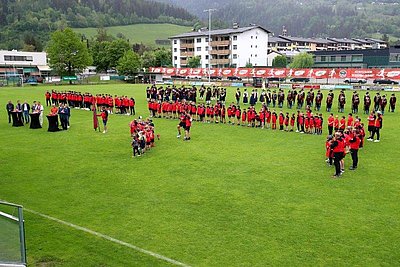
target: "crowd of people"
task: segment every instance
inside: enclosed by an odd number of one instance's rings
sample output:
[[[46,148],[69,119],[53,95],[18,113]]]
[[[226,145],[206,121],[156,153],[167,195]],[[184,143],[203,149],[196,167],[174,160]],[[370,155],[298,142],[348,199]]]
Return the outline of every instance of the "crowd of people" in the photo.
[[[286,107],[290,109],[295,108],[300,110],[306,107],[312,108],[316,111],[320,113],[324,97],[323,91],[311,89],[307,90],[303,89],[293,89],[286,92],[281,89],[252,89],[250,93],[246,88],[242,91],[238,88],[235,93],[236,106],[243,105],[247,105],[254,106],[258,103],[263,103],[269,108],[283,108],[286,102]],[[160,87],[154,85],[146,88],[146,93],[147,101],[154,101],[159,102],[170,101],[175,102],[184,100],[196,103],[198,94],[200,100],[205,101],[205,105],[210,105],[212,101],[218,101],[225,104],[226,100],[226,89],[218,86],[206,87],[203,85],[198,88],[194,86],[189,87],[185,86],[178,87],[174,86]],[[373,99],[367,91],[363,99],[363,112],[368,115],[371,108],[384,114],[386,108],[389,103],[389,111],[394,112],[397,100],[395,94],[392,94],[388,100],[386,95],[381,95],[378,91]],[[344,114],[346,103],[346,95],[344,89],[337,94],[337,111]],[[361,104],[361,99],[358,92],[354,91],[351,100],[351,112],[355,114],[359,113],[359,107]],[[332,112],[335,95],[334,90],[329,90],[325,100],[327,112]]]
[[[62,130],[66,130],[70,128],[70,124],[71,110],[68,104],[66,103],[59,103],[57,107],[56,104],[51,104],[51,108],[49,114],[47,115],[52,116],[57,116],[59,117],[59,121],[58,123],[58,119],[56,124],[57,128],[61,125]]]
[[[154,128],[155,130],[154,124],[151,119],[143,120],[142,121],[142,117],[138,117],[140,118],[134,120],[129,123],[131,137],[132,137],[131,145],[132,147],[132,157],[139,157],[149,150],[154,147],[155,135]],[[160,137],[158,134],[157,136],[158,140]]]
[[[77,108],[81,109],[92,110],[92,106],[96,105],[99,111],[101,111],[103,107],[106,107],[110,113],[114,113],[128,115],[135,115],[135,99],[132,97],[115,95],[114,97],[109,94],[99,94],[93,95],[90,93],[83,93],[75,91],[59,91],[54,90],[45,92],[46,104],[48,107],[52,104],[56,105],[63,104],[68,104],[72,108]]]

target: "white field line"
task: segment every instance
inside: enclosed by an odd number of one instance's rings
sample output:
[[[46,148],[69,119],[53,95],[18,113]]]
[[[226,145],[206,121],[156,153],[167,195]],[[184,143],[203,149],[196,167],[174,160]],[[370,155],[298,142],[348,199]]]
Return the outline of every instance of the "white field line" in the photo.
[[[128,247],[142,253],[175,265],[180,266],[188,267],[190,266],[186,264],[167,257],[159,254],[136,246],[120,240],[114,238],[98,232],[91,230],[87,228],[76,225],[59,219],[43,214],[30,209],[24,208],[24,210],[34,214],[42,217],[59,223],[73,228],[99,237],[118,244],[123,246]]]

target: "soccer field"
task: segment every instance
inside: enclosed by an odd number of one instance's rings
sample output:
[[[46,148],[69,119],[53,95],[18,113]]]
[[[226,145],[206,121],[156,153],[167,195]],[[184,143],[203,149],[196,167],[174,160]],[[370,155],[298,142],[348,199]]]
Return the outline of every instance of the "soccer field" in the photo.
[[[353,266],[400,266],[400,187],[399,172],[400,147],[398,139],[400,113],[385,113],[380,143],[367,142],[359,154],[359,168],[353,172],[348,170],[351,158],[346,156],[346,171],[341,179],[330,179],[335,170],[325,164],[325,142],[328,113],[324,112],[324,134],[319,136],[227,125],[194,123],[191,132],[192,139],[188,143],[176,138],[176,120],[154,119],[157,133],[161,135],[161,140],[156,140],[156,147],[140,158],[131,158],[129,126],[132,116],[110,115],[108,134],[93,131],[91,111],[72,110],[71,127],[68,131],[52,133],[47,132],[47,120],[43,129],[31,130],[28,126],[15,128],[8,124],[5,105],[8,100],[44,101],[44,93],[52,87],[0,88],[0,98],[3,106],[0,112],[0,199],[24,205],[28,263],[32,266],[168,266],[174,264],[139,250],[140,248],[190,266],[302,266],[306,265]],[[144,85],[115,85],[75,86],[54,87],[54,89],[133,96],[136,100],[137,116],[148,117]],[[105,235],[125,243],[119,244],[66,224],[61,221]],[[228,88],[228,103],[233,101],[235,88]],[[365,124],[367,115],[359,114]],[[336,90],[334,107],[338,107]],[[352,92],[346,92],[349,103]],[[351,110],[348,102],[345,115]],[[360,92],[361,100],[365,92]]]

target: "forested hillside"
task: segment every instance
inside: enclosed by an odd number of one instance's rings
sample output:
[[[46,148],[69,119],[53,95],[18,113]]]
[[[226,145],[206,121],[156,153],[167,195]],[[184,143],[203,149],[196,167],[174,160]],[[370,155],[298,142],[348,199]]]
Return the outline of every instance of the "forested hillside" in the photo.
[[[160,1],[174,4],[178,6],[185,7],[190,12],[202,18],[206,18],[207,14],[203,12],[204,9],[213,8],[217,9],[213,16],[230,24],[237,22],[242,25],[246,25],[253,23],[261,25],[278,34],[282,33],[282,26],[286,27],[290,35],[308,37],[319,36],[323,37],[327,36],[342,37],[364,37],[378,34],[381,35],[385,33],[389,35],[400,37],[400,5],[398,0],[380,0],[376,1],[368,0],[282,0],[278,1],[272,0],[221,0],[217,1],[211,0],[158,0]]]
[[[58,28],[67,26],[74,27],[101,27],[142,23],[168,23],[192,26],[196,18],[184,9],[168,4],[144,0],[0,0],[0,49],[11,49],[42,50],[43,46],[47,41],[50,33]]]

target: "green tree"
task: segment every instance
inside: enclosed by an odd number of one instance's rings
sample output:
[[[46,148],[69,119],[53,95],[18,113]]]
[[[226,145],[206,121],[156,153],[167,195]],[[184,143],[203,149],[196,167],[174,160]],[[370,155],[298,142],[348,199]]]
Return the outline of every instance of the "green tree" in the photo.
[[[71,28],[66,28],[63,30],[57,30],[51,35],[51,39],[47,51],[50,65],[57,74],[62,75],[67,75],[71,76],[82,71],[85,68],[92,63],[92,59],[89,53],[85,43],[82,43],[78,35],[73,32]]]
[[[245,68],[253,68],[253,65],[250,61],[250,60],[247,62],[246,63]]]
[[[287,65],[287,60],[286,56],[282,55],[279,55],[275,57],[272,62],[272,67],[277,68],[285,68]]]
[[[314,64],[314,60],[312,55],[304,52],[302,53],[300,53],[293,57],[293,59],[290,65],[291,68],[309,68],[313,66]]]
[[[142,56],[142,67],[147,68],[157,66],[156,59],[156,57],[154,51],[145,51]]]
[[[188,67],[193,68],[198,68],[201,64],[201,57],[199,56],[193,56],[195,57],[190,57],[188,60]]]
[[[155,51],[156,63],[155,61],[157,67],[164,66],[162,67],[172,66],[172,51],[169,49],[162,48]]]
[[[108,68],[113,68],[117,66],[119,60],[127,51],[131,50],[131,48],[128,42],[124,40],[120,39],[118,39],[113,41],[107,45],[106,52],[106,60],[108,63]]]
[[[123,56],[119,59],[117,67],[117,70],[120,76],[121,75],[131,76],[138,72],[141,66],[141,60],[140,56],[136,53],[130,50],[125,52]]]

